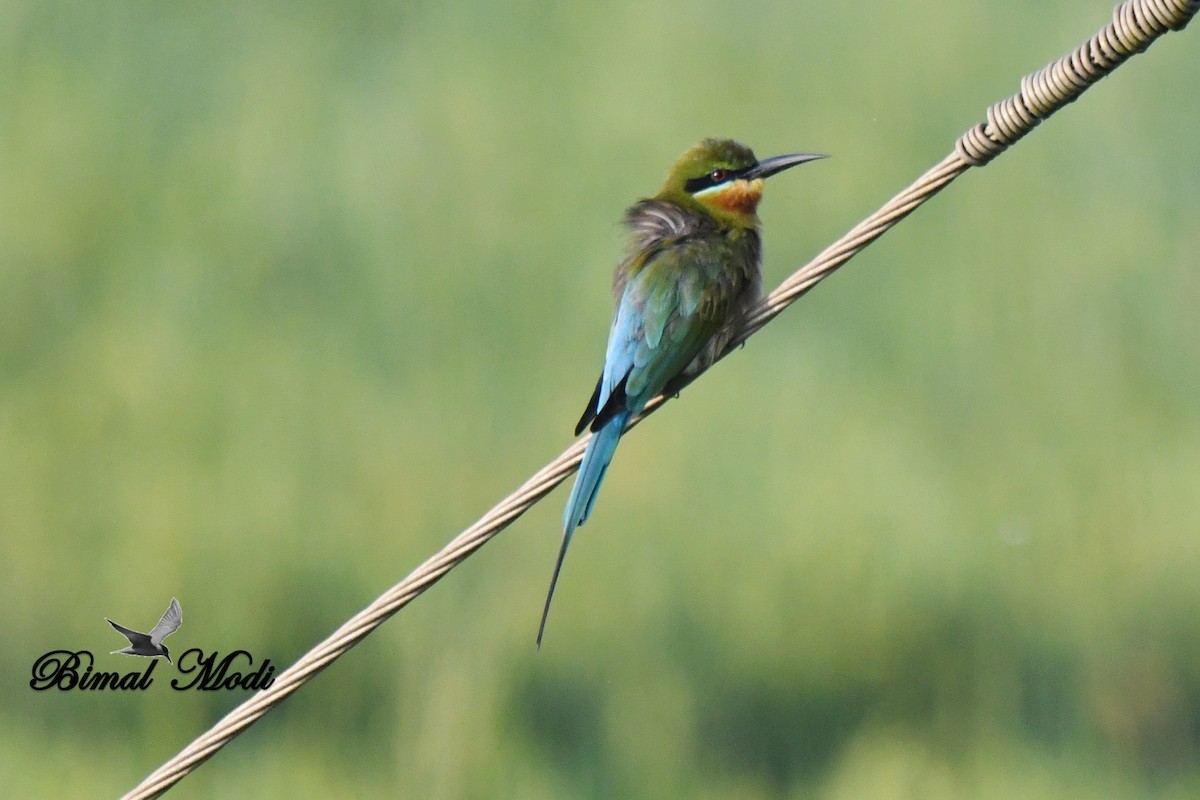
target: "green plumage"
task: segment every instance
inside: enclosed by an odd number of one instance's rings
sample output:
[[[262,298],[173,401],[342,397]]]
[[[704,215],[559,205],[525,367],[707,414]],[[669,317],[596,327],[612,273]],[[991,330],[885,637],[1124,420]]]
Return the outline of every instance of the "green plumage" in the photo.
[[[601,377],[575,431],[590,427],[592,434],[564,513],[564,533],[538,633],[539,646],[559,572],[575,528],[586,521],[626,423],[678,377],[704,370],[719,357],[760,293],[760,244],[756,211],[766,176],[820,156],[806,155],[782,156],[759,163],[750,149],[731,140],[707,139],[685,152],[672,168],[656,197],[633,204],[624,219],[631,232],[630,246],[613,279],[616,307]]]

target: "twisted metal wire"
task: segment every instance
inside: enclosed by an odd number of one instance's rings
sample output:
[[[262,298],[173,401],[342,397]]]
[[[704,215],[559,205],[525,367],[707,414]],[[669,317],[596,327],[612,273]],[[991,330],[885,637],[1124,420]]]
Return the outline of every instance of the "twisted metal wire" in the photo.
[[[1112,22],[1076,50],[1021,80],[1020,92],[988,108],[985,120],[962,135],[948,156],[788,278],[751,311],[741,331],[732,340],[725,354],[737,347],[797,299],[971,167],[984,166],[1048,117],[1167,31],[1183,29],[1200,8],[1200,0],[1130,0],[1115,8]],[[248,699],[126,794],[124,800],[140,800],[159,796],[356,644],[528,510],[576,470],[590,434],[577,441],[420,566],[279,675],[271,686]],[[660,395],[629,426],[633,427],[668,399]]]

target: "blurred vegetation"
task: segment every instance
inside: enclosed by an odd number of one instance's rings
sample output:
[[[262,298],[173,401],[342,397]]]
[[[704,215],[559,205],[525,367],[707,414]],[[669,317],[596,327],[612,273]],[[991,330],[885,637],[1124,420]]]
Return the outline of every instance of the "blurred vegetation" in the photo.
[[[0,577],[2,786],[14,797],[112,796],[128,789],[242,699],[242,693],[174,693],[163,676],[144,694],[31,692],[30,664],[51,648],[90,648],[102,669],[136,669],[102,616],[149,627],[174,594],[186,613],[171,648],[247,649],[283,668],[564,448],[600,365],[623,207],[655,189],[671,159],[702,135],[734,135],[765,155],[802,149],[836,156],[774,180],[763,208],[769,287],[934,162],[1025,74],[1074,47],[1109,18],[1109,2],[852,4],[623,3],[591,6],[528,3],[60,4],[10,0],[0,12]],[[1200,790],[1200,253],[1198,31],[1166,37],[986,170],[965,177],[628,438],[567,565],[542,653],[532,646],[566,495],[559,492],[172,792],[172,797],[1194,798]]]

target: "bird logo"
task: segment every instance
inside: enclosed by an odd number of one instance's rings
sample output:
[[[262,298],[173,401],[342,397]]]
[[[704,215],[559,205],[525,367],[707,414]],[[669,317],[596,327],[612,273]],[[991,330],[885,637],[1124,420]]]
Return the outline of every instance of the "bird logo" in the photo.
[[[179,602],[173,597],[168,608],[159,621],[149,633],[141,633],[123,626],[105,616],[105,620],[117,631],[129,640],[130,646],[111,652],[115,654],[124,654],[148,657],[152,658],[162,656],[173,664],[167,647],[163,644],[163,640],[178,630],[182,623],[182,612]]]

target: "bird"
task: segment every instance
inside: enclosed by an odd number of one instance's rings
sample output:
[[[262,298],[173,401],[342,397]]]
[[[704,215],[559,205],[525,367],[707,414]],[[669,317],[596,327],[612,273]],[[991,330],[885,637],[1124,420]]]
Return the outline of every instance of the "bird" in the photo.
[[[176,598],[172,597],[168,608],[153,629],[148,633],[142,633],[129,629],[106,617],[106,621],[116,630],[129,640],[131,646],[111,652],[113,654],[124,654],[151,657],[163,656],[173,665],[168,648],[163,644],[163,640],[178,630],[182,623],[182,613],[180,605]]]
[[[563,536],[546,599],[536,642],[540,649],[551,602],[566,553],[576,528],[586,522],[626,424],[655,396],[672,388],[676,381],[699,374],[719,358],[761,293],[761,246],[757,211],[766,178],[800,164],[827,157],[816,153],[797,153],[758,160],[751,149],[729,138],[706,138],[684,152],[672,166],[657,195],[632,204],[623,217],[631,239],[625,256],[616,269],[613,284],[615,307],[601,375],[574,432],[577,436],[587,428],[592,432],[564,511]]]

